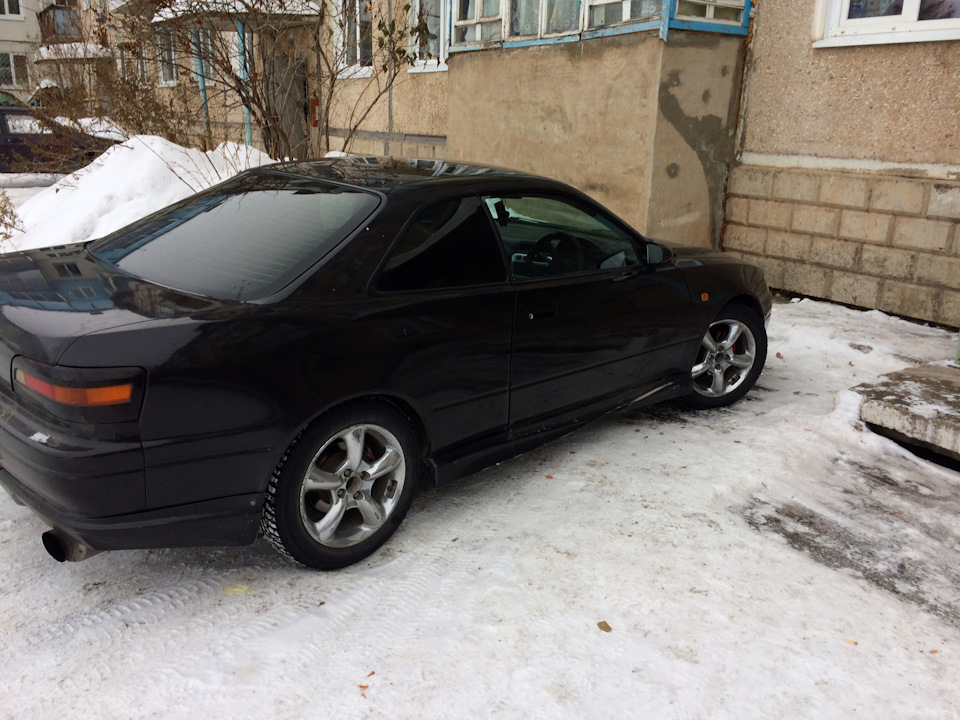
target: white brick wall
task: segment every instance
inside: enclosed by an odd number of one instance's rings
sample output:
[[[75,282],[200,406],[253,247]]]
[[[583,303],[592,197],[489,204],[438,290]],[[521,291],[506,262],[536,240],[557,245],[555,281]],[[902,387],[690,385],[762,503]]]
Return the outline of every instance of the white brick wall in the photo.
[[[762,267],[771,287],[960,327],[960,182],[807,170],[740,166],[733,168],[729,180],[723,249]]]

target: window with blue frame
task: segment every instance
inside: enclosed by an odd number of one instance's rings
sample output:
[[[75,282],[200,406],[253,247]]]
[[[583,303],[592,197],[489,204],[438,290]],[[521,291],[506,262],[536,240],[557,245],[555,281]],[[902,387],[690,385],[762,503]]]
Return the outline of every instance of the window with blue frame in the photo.
[[[493,42],[502,40],[503,34],[503,19],[501,11],[501,0],[453,0],[455,10],[454,33],[454,44],[469,44]]]
[[[740,25],[743,19],[744,7],[744,0],[678,0],[675,17],[692,19],[707,20],[717,22],[730,22]]]
[[[751,0],[453,0],[453,36],[452,51],[500,45],[539,44],[644,30],[660,29],[661,37],[666,38],[669,28],[747,34]]]
[[[660,0],[615,0],[611,1],[605,0],[597,0],[590,4],[588,11],[587,27],[592,28],[614,25],[622,22],[659,17],[662,4]]]

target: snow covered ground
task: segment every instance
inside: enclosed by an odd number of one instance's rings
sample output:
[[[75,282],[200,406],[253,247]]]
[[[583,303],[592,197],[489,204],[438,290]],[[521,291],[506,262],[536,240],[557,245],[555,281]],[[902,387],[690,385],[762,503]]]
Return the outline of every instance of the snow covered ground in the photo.
[[[960,474],[919,459],[859,425],[851,387],[908,365],[954,357],[955,335],[873,313],[806,301],[774,307],[767,367],[756,390],[728,411],[695,413],[671,404],[609,417],[555,443],[438,491],[422,493],[397,535],[367,562],[336,573],[316,573],[288,563],[262,542],[247,548],[112,552],[75,564],[56,564],[40,546],[44,523],[0,492],[0,717],[5,718],[574,718],[957,718],[960,706]],[[120,212],[133,192],[118,174],[112,197],[96,205],[97,223]],[[71,214],[100,231],[90,212],[66,195]],[[58,238],[80,233],[64,225]]]
[[[807,301],[774,307],[768,368],[748,398],[725,412],[694,413],[670,404],[608,418],[558,442],[441,490],[423,493],[397,535],[369,561],[338,573],[314,573],[285,562],[263,543],[240,549],[132,551],[101,554],[83,563],[58,565],[41,548],[42,521],[0,496],[0,716],[21,718],[374,717],[409,718],[952,718],[960,713],[960,526],[960,474],[927,463],[858,425],[849,393],[834,410],[834,393],[915,362],[951,356],[953,336],[882,315]]]

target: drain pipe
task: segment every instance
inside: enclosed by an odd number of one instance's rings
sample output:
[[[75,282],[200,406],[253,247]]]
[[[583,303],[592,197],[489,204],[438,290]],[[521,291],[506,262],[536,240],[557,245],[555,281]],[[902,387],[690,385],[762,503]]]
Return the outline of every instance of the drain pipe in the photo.
[[[203,48],[201,32],[198,28],[193,31],[193,39],[195,55],[195,61],[198,79],[198,86],[201,98],[203,121],[205,140],[207,145],[206,150],[212,149],[212,139],[206,82],[207,64],[203,56]]]
[[[59,562],[80,562],[102,552],[88,547],[54,530],[50,530],[42,533],[42,542],[49,555]]]
[[[249,93],[249,68],[247,62],[248,56],[252,61],[252,48],[247,48],[247,42],[245,24],[243,20],[238,20],[237,24],[239,61],[240,65],[239,70],[245,93]],[[244,126],[245,144],[249,146],[253,146],[252,133],[251,111],[248,103],[244,103],[243,108],[243,120]]]

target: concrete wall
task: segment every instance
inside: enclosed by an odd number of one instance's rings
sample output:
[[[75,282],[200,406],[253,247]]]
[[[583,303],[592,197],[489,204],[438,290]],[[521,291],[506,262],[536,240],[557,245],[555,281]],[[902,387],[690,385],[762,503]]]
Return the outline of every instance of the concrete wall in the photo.
[[[571,43],[455,54],[449,61],[448,134],[447,156],[449,160],[488,163],[541,174],[565,181],[588,193],[642,231],[647,225],[661,61],[661,41],[653,34],[636,34]]]
[[[709,34],[674,32],[666,45],[652,32],[561,44],[457,54],[450,59],[448,157],[506,166],[559,178],[588,193],[642,231],[664,239],[710,247],[718,237],[726,169],[734,151],[734,128],[740,87],[742,40]]]
[[[349,151],[358,154],[432,158],[441,156],[446,143],[448,71],[423,72],[405,71],[396,80],[394,87],[384,95],[361,124],[349,147]],[[377,80],[373,78],[345,78],[338,81],[338,101],[332,113],[334,130],[331,146],[339,150],[346,134],[345,130],[353,124],[350,118],[366,108],[377,91]]]
[[[659,85],[658,110],[652,167],[652,182],[646,231],[653,237],[694,245],[715,246],[722,226],[724,191],[728,169],[733,159],[743,64],[743,39],[713,34],[673,32],[663,50]]]
[[[790,0],[764,0],[758,7],[747,67],[740,141],[741,165],[731,172],[723,248],[762,265],[773,287],[960,327],[960,107],[960,42],[955,41],[813,49],[812,25],[815,3]]]

